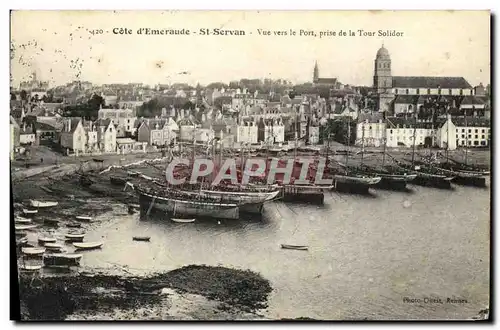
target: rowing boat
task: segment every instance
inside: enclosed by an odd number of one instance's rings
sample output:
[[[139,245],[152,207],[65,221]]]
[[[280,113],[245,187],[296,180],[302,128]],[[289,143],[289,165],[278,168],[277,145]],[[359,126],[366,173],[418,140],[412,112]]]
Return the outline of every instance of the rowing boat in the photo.
[[[76,218],[77,220],[86,221],[90,222],[92,219],[92,217],[88,216],[76,216]]]
[[[283,249],[287,249],[302,250],[308,250],[308,246],[302,245],[295,245],[285,244],[281,244],[281,248]]]
[[[30,204],[32,207],[39,208],[53,207],[58,205],[58,202],[52,201],[44,201],[30,200]]]
[[[21,250],[24,254],[29,255],[41,255],[47,250],[44,248],[39,248],[27,247],[23,247]]]
[[[68,223],[66,226],[69,228],[81,228],[81,224],[79,223]]]
[[[56,251],[58,252],[62,250],[63,246],[61,244],[51,243],[45,243],[44,246],[47,250],[52,251]]]
[[[25,230],[32,229],[37,227],[38,226],[34,224],[32,225],[16,225],[15,228],[16,231],[21,230]]]
[[[148,236],[134,236],[133,239],[135,241],[150,241],[150,237]]]
[[[43,267],[40,265],[21,265],[20,268],[23,271],[31,272],[40,270]]]
[[[87,250],[100,248],[103,244],[102,242],[84,242],[86,243],[80,242],[82,243],[73,243],[73,244],[77,249],[82,250]]]
[[[195,222],[195,219],[185,219],[175,218],[171,218],[172,221],[179,223],[190,223]]]
[[[23,209],[23,213],[26,215],[33,215],[39,212],[37,211],[39,210],[35,210]]]
[[[56,238],[50,237],[39,237],[38,240],[39,244],[43,245],[47,243],[54,243],[56,242]]]
[[[15,221],[15,223],[20,224],[25,224],[30,223],[33,221],[30,219],[20,218],[16,218]]]

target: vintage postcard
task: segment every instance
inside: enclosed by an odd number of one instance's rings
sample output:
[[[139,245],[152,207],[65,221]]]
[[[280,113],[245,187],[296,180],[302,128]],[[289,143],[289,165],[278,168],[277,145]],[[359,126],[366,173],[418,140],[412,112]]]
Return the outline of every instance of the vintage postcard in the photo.
[[[490,318],[490,176],[491,141],[490,11],[26,11],[11,11],[10,159],[12,184],[11,259],[18,262],[12,280],[18,313],[12,318],[22,320],[485,320]]]

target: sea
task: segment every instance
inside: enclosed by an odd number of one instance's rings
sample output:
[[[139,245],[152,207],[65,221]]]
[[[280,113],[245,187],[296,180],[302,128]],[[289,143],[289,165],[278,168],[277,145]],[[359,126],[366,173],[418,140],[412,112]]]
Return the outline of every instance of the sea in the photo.
[[[98,217],[96,226],[86,235],[86,241],[101,240],[105,243],[101,250],[87,251],[82,261],[84,267],[106,269],[121,269],[134,274],[147,274],[166,271],[193,264],[201,264],[253,270],[269,280],[273,288],[268,300],[268,308],[259,312],[263,317],[273,319],[307,317],[322,320],[441,320],[470,318],[489,305],[490,269],[490,189],[455,186],[453,190],[442,190],[411,185],[409,192],[375,190],[368,196],[326,192],[324,206],[275,202],[266,203],[262,218],[249,217],[238,220],[205,220],[192,223],[175,223],[160,217],[141,220],[138,214],[128,215],[124,205],[114,205],[112,211]],[[305,251],[281,249],[281,244],[307,245],[309,249]],[[132,236],[151,236],[151,242],[133,242]]]

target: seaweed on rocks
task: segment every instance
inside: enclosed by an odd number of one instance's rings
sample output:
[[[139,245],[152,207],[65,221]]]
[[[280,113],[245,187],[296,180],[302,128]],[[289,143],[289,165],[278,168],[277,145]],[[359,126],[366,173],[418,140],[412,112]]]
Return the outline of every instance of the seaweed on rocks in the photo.
[[[145,277],[132,277],[112,275],[81,273],[77,275],[67,275],[53,276],[34,279],[29,276],[21,276],[19,289],[21,304],[27,310],[28,320],[60,320],[77,311],[85,311],[90,314],[105,310],[120,308],[133,311],[139,308],[158,306],[162,304],[162,289],[169,288],[182,292],[199,295],[220,302],[219,308],[223,310],[237,310],[251,313],[266,307],[267,297],[272,289],[268,281],[258,274],[248,270],[241,270],[219,267],[192,265],[168,272]]]

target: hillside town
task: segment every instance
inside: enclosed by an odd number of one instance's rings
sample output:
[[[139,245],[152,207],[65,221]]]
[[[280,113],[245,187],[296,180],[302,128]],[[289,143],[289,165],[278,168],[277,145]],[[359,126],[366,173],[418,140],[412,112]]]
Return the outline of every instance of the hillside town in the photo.
[[[463,147],[488,147],[491,139],[490,126],[491,105],[490,85],[471,86],[464,77],[405,77],[392,75],[389,51],[383,45],[376,53],[374,64],[373,87],[353,86],[339,82],[336,78],[321,78],[318,63],[314,65],[311,83],[295,85],[283,80],[242,79],[228,84],[213,83],[206,86],[181,84],[148,86],[141,83],[94,85],[90,82],[75,81],[62,86],[50,87],[48,83],[37,79],[36,73],[32,73],[32,80],[21,83],[18,89],[11,89],[11,160],[29,148],[41,145],[50,146],[64,156],[141,153],[158,150],[166,146],[175,146],[182,141],[208,142],[216,138],[227,148],[238,148],[242,146],[264,146],[290,144],[324,145],[326,139],[332,139],[344,144],[350,141],[360,146],[412,147],[414,140],[416,145],[452,150]]]

